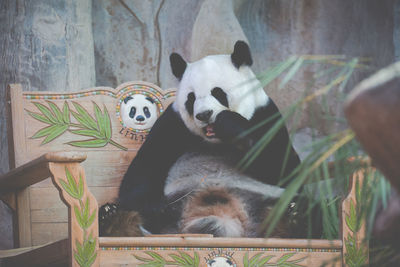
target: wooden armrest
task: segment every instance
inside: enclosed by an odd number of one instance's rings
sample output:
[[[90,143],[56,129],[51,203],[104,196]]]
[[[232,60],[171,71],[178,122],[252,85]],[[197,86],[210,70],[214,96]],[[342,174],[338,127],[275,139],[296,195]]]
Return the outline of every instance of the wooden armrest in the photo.
[[[31,185],[39,182],[51,176],[48,166],[48,162],[65,162],[63,163],[71,162],[81,162],[85,160],[87,156],[83,153],[75,152],[51,152],[45,154],[40,157],[25,164],[12,170],[4,175],[0,176],[0,195],[6,193],[20,189],[24,188]]]

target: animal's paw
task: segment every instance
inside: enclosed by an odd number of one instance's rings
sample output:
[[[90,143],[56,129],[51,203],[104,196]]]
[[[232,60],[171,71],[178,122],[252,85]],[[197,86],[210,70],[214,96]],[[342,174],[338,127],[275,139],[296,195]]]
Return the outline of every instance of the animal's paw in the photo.
[[[99,222],[100,236],[142,236],[148,234],[148,231],[145,232],[141,229],[145,229],[142,226],[142,219],[139,213],[135,211],[128,211],[120,209],[116,204],[108,203],[100,207],[99,212]]]
[[[238,113],[226,110],[218,114],[215,121],[214,131],[215,131],[217,137],[226,142],[235,142],[240,150],[247,150],[252,147],[254,142],[250,136],[250,122],[245,118]]]

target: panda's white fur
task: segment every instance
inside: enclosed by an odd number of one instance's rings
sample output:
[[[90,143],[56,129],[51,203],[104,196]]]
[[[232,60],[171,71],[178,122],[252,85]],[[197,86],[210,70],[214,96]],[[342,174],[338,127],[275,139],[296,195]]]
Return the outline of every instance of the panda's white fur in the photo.
[[[198,114],[205,110],[214,110],[210,120],[211,123],[215,121],[216,116],[222,111],[227,109],[238,113],[247,119],[251,118],[258,107],[266,105],[269,99],[258,80],[252,71],[249,66],[243,65],[237,68],[232,64],[230,55],[212,55],[201,59],[193,63],[189,63],[179,84],[175,102],[173,103],[173,107],[181,116],[188,129],[210,142],[220,142],[217,138],[211,139],[207,138],[202,130],[207,124],[189,115],[185,107],[186,96],[191,92],[195,92],[196,98],[194,109],[194,114]],[[225,107],[214,98],[211,94],[211,89],[222,86],[227,96],[229,104],[229,108]]]

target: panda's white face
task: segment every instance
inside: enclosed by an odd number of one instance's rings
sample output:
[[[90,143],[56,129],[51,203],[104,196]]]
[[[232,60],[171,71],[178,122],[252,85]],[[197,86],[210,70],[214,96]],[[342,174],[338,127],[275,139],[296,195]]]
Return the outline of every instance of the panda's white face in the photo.
[[[217,143],[221,141],[216,137],[213,128],[213,124],[217,116],[221,111],[226,110],[237,112],[245,118],[249,119],[253,116],[255,109],[268,103],[268,97],[265,93],[260,83],[256,78],[249,66],[245,65],[237,67],[232,63],[231,55],[212,55],[188,64],[181,79],[177,93],[176,100],[173,107],[181,116],[187,128],[195,134],[200,136],[208,142]]]
[[[235,266],[231,260],[225,257],[216,257],[211,260],[208,261],[207,264],[208,267],[230,267]]]
[[[147,96],[140,94],[135,94],[125,98],[122,103],[120,112],[122,120],[126,126],[135,129],[139,130],[143,130],[151,128],[157,119],[157,107],[153,99]]]

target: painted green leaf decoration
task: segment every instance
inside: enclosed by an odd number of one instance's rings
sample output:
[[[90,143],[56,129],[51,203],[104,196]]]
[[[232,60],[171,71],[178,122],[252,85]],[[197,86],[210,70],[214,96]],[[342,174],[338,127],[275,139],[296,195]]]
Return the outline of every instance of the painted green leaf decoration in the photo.
[[[68,142],[67,144],[78,147],[92,148],[96,148],[103,147],[108,144],[108,142],[107,140],[99,139],[93,139],[89,140],[77,141]]]
[[[49,121],[53,123],[57,123],[57,121],[55,117],[52,113],[49,108],[48,108],[42,104],[38,102],[34,102],[33,104],[44,114]]]
[[[94,101],[93,103],[94,107],[95,115],[96,118],[99,131],[102,136],[105,136],[105,131],[103,115],[100,109],[96,103]]]
[[[34,118],[38,120],[47,124],[52,124],[50,120],[44,116],[37,113],[32,112],[28,110],[26,110],[30,116],[31,115]]]
[[[54,102],[48,101],[47,102],[49,105],[53,114],[56,116],[57,122],[63,122],[63,115],[61,111],[58,107],[58,106],[53,103]]]
[[[69,126],[67,125],[54,125],[57,126],[42,142],[41,144],[43,145],[52,141],[61,135],[66,131],[67,131]]]
[[[109,114],[107,109],[105,105],[104,108],[104,119],[105,135],[107,139],[110,139],[111,137],[111,133],[112,129],[111,128],[111,124]]]
[[[78,130],[71,130],[69,131],[75,134],[86,136],[94,137],[99,138],[103,138],[103,137],[98,131],[89,129],[82,129]]]
[[[95,130],[98,130],[97,125],[97,124],[95,121],[86,110],[80,104],[76,102],[72,102],[75,108],[78,112],[81,118],[81,119],[85,121],[89,127]]]
[[[40,114],[26,110],[30,116],[39,121],[49,124],[49,126],[41,129],[32,136],[33,139],[45,137],[41,144],[43,145],[49,143],[69,130],[71,133],[82,136],[88,136],[94,139],[82,140],[67,142],[66,144],[73,146],[85,148],[100,148],[110,144],[123,150],[127,150],[127,148],[117,143],[111,139],[112,135],[112,129],[111,120],[106,106],[104,106],[104,114],[97,104],[93,101],[95,117],[94,119],[83,106],[76,102],[72,102],[77,112],[70,110],[67,100],[65,101],[62,111],[56,104],[50,101],[47,101],[49,108],[38,102],[34,102],[34,105],[40,110],[42,114]],[[72,123],[70,117],[71,113],[73,117],[79,123]]]
[[[56,129],[57,129],[58,125],[53,125],[46,127],[40,130],[34,134],[31,138],[35,139],[37,138],[41,138],[41,137],[49,135],[51,133]]]
[[[67,101],[64,102],[63,113],[63,121],[68,124],[70,123],[70,111],[69,106],[67,102]]]
[[[149,251],[143,252],[152,258],[146,258],[135,255],[133,255],[136,259],[142,262],[144,262],[138,266],[167,266],[172,265],[170,266],[198,267],[199,265],[200,260],[199,256],[197,252],[194,252],[194,256],[192,257],[188,254],[183,252],[179,252],[179,255],[175,254],[169,254],[168,256],[174,260],[170,261],[162,257],[162,256],[155,252]]]

